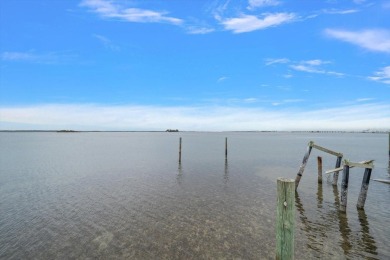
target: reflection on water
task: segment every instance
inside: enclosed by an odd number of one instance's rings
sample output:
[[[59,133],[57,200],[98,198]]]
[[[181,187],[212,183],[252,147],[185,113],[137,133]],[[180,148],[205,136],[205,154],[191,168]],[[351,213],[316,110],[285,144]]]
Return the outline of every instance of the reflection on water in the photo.
[[[226,157],[224,167],[224,184],[227,184],[229,180],[229,174],[228,161]]]
[[[314,215],[308,216],[306,213],[305,208],[298,192],[296,192],[296,207],[299,214],[300,221],[303,225],[303,229],[307,238],[306,246],[311,250],[313,250],[319,253],[323,253],[325,247],[332,247],[333,252],[329,251],[329,258],[340,257],[334,245],[326,245],[327,241],[333,236],[337,239],[334,232],[337,230],[339,235],[339,243],[340,247],[343,251],[343,255],[354,258],[359,258],[380,259],[375,257],[378,253],[375,239],[370,233],[369,222],[366,214],[364,210],[357,210],[354,213],[358,214],[360,229],[354,230],[350,228],[348,221],[349,221],[346,213],[339,211],[340,201],[340,195],[337,186],[332,186],[334,200],[334,204],[328,204],[328,207],[323,208],[323,188],[321,183],[319,183],[317,189],[317,208]]]

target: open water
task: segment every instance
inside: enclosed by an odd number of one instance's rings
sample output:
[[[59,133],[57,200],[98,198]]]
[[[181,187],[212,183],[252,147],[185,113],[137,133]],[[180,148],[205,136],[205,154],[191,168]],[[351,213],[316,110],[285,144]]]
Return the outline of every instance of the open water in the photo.
[[[339,152],[352,161],[375,159],[375,166],[371,178],[389,179],[388,134],[316,133],[202,133],[191,132],[169,133],[53,133],[0,133],[0,259],[275,259],[276,177],[295,178],[309,141]],[[371,181],[364,211],[357,211],[356,206],[364,169],[354,168],[350,170],[347,213],[342,215],[338,210],[341,173],[337,189],[328,183],[326,174],[322,185],[317,184],[317,156],[322,155],[324,171],[335,167],[336,157],[313,150],[296,194],[295,259],[390,259],[390,185]],[[182,164],[178,163],[179,137],[182,137]],[[228,160],[225,162],[225,137],[228,137]]]

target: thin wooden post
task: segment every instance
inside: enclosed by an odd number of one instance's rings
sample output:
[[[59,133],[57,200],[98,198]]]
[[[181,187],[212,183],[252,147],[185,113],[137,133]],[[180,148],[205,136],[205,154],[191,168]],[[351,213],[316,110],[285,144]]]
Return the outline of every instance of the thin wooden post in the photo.
[[[349,177],[349,165],[345,164],[344,163],[343,169],[343,173],[341,187],[341,196],[340,211],[345,212],[346,212],[347,202],[348,187]]]
[[[277,203],[276,230],[276,259],[294,259],[294,244],[295,222],[295,204],[294,179],[278,178],[277,181]]]
[[[297,189],[301,178],[306,165],[310,155],[312,149],[312,145],[313,143],[311,140],[308,145],[306,153],[304,157],[301,165],[296,177],[295,182],[295,189]]]
[[[228,154],[228,149],[227,136],[225,139],[225,160],[227,160],[228,156],[227,158]]]
[[[182,137],[180,137],[179,142],[179,164],[181,164],[181,160],[182,148]]]
[[[335,171],[333,177],[333,181],[332,185],[334,186],[337,186],[338,179],[339,173],[337,170],[336,173]],[[341,166],[342,158],[343,157],[337,157],[336,165],[335,168],[339,168]]]
[[[318,170],[318,183],[322,183],[322,157],[318,156],[317,158]]]
[[[359,209],[363,209],[366,200],[369,184],[372,169],[366,168],[364,174],[362,182],[361,190],[359,196],[357,204],[357,208]]]

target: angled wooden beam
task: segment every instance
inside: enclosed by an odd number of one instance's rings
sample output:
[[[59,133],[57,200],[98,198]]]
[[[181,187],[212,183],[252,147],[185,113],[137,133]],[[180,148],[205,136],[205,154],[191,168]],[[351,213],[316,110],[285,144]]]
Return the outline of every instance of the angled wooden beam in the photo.
[[[310,145],[312,145],[310,146],[316,149],[327,153],[338,157],[343,157],[343,154],[341,153],[336,152],[331,150],[315,144],[314,143],[313,141]]]

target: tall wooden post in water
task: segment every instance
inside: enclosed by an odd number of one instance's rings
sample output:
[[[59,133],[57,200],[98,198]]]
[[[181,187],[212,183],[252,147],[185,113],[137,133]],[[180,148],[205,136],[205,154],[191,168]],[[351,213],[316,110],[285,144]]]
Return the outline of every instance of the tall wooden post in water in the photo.
[[[322,157],[318,156],[317,158],[318,170],[318,183],[322,183]]]
[[[369,185],[370,178],[372,170],[373,169],[367,168],[366,167],[364,174],[362,182],[361,190],[359,196],[357,206],[358,209],[363,209],[365,204],[366,199]]]
[[[225,160],[229,159],[228,158],[227,155],[228,157],[228,147],[227,136],[225,139]]]
[[[333,177],[333,181],[332,185],[334,186],[337,186],[338,179],[339,173],[337,170],[336,173],[335,171]],[[337,159],[335,168],[337,169],[338,168],[341,166],[342,158],[342,156],[338,156]]]
[[[182,148],[182,139],[180,136],[179,143],[179,164],[181,164],[181,160]]]
[[[296,177],[295,182],[295,189],[297,189],[301,178],[306,165],[310,155],[312,149],[312,145],[315,143],[312,141],[310,141],[308,145],[306,153],[304,157],[301,165]]]
[[[346,160],[343,167],[342,183],[341,184],[341,196],[340,211],[342,212],[346,212],[347,202],[348,189],[349,177],[349,170],[350,166],[348,164]]]
[[[279,178],[277,180],[277,203],[276,230],[276,259],[294,259],[294,244],[295,222],[295,187],[293,179]]]

